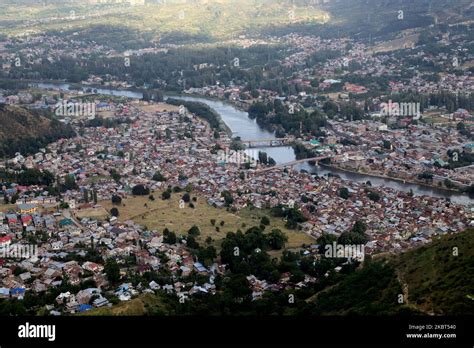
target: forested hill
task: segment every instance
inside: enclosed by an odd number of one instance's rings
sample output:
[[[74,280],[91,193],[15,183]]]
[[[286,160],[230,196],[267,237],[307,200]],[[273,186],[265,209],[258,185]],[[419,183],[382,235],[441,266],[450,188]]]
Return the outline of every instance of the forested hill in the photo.
[[[397,33],[408,28],[423,28],[435,23],[442,24],[453,24],[472,21],[474,14],[474,7],[471,0],[183,0],[147,0],[144,6],[129,6],[126,1],[119,2],[112,0],[102,4],[90,0],[72,1],[65,0],[49,1],[46,6],[41,2],[30,0],[11,0],[0,3],[0,28],[7,34],[20,34],[25,30],[25,26],[31,29],[31,21],[48,18],[60,18],[53,21],[42,21],[35,24],[35,29],[41,31],[57,30],[62,31],[65,25],[73,31],[105,25],[115,27],[128,28],[144,35],[142,39],[146,41],[159,39],[162,43],[223,41],[241,35],[282,34],[296,32],[327,36],[349,35],[355,37],[378,37]],[[121,41],[129,41],[129,48],[137,44],[123,37]],[[90,13],[103,14],[100,16],[90,16]],[[28,17],[23,21],[17,18],[24,18],[26,12]],[[72,12],[74,20],[69,18]]]
[[[267,29],[267,33],[274,33],[285,34],[293,31],[311,33],[328,37],[349,36],[356,38],[379,38],[391,36],[395,36],[403,30],[429,27],[431,25],[452,25],[456,24],[473,25],[474,11],[474,6],[471,0],[346,0],[320,0],[316,6],[329,16],[328,21],[322,24],[318,23],[312,23],[298,22],[287,26],[271,25]],[[306,0],[295,1],[299,5],[314,3]]]
[[[350,275],[335,286],[319,293],[311,299],[315,306],[313,314],[332,315],[370,315],[412,313],[431,315],[474,315],[474,228],[458,234],[444,236],[424,246],[393,257],[369,261],[360,269]],[[403,294],[403,303],[399,302],[399,294]]]
[[[61,138],[71,137],[75,134],[72,128],[61,123],[45,112],[39,111],[35,111],[11,105],[0,105],[0,156],[9,158],[19,151],[23,155],[35,153],[42,147]]]

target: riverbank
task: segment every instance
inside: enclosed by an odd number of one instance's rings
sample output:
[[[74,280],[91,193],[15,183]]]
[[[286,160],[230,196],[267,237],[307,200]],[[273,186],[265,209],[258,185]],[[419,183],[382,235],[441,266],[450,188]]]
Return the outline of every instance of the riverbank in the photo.
[[[419,181],[408,180],[395,177],[388,176],[376,173],[351,170],[344,167],[331,164],[332,165],[324,164],[320,164],[318,165],[325,167],[342,171],[355,174],[361,175],[388,180],[398,181],[404,184],[408,183],[409,184],[417,185],[422,186],[433,189],[445,191],[446,193],[463,194],[464,192],[460,190],[456,190],[429,184]]]
[[[229,137],[232,137],[232,131],[226,124],[219,113],[208,105],[206,103],[194,101],[188,101],[179,97],[175,97],[167,96],[164,101],[166,103],[177,106],[181,105],[185,107],[193,114],[207,121],[212,129],[226,132]]]
[[[247,112],[240,110],[228,101],[223,101],[218,98],[211,97],[193,96],[185,94],[175,93],[166,93],[165,97],[169,96],[172,97],[177,96],[181,99],[192,101],[205,103],[218,114],[226,125],[232,132],[232,136],[239,136],[242,140],[269,139],[275,138],[275,134],[259,126],[256,121],[248,117]],[[411,189],[417,195],[424,195],[442,198],[449,198],[455,203],[466,205],[470,205],[474,204],[474,199],[468,197],[468,195],[455,191],[445,190],[437,186],[427,185],[424,183],[408,183],[400,179],[378,175],[363,173],[359,173],[354,171],[350,172],[343,168],[332,168],[328,167],[323,170],[328,173],[341,175],[348,181],[366,182],[370,178],[377,179],[372,181],[373,186],[388,187],[395,190],[409,192]],[[289,147],[257,147],[254,149],[264,151],[278,163],[287,163],[295,160],[295,153],[293,148]],[[118,95],[123,95],[131,98],[140,99],[140,94],[129,91],[120,91],[113,89],[101,89],[102,94]],[[315,168],[306,163],[298,166],[311,172],[315,172]],[[67,88],[69,84],[62,84],[63,88]]]

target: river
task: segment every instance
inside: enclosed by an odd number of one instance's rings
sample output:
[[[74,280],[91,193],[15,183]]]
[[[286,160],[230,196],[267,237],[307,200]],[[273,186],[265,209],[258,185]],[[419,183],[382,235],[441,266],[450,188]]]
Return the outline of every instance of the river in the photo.
[[[474,199],[464,194],[422,185],[407,183],[395,180],[376,177],[344,171],[323,166],[311,166],[307,163],[296,166],[296,167],[321,176],[331,174],[338,175],[345,180],[365,183],[369,180],[373,186],[382,186],[389,187],[396,190],[408,192],[411,190],[415,195],[425,195],[443,198],[448,198],[455,203],[467,205],[474,204]],[[274,133],[261,128],[256,122],[248,117],[248,113],[237,108],[229,103],[209,98],[190,96],[170,96],[182,99],[188,101],[193,101],[205,103],[219,114],[223,121],[230,129],[233,133],[233,136],[239,136],[242,140],[255,139],[268,139],[275,138]],[[278,163],[284,163],[292,161],[296,158],[292,147],[258,147],[252,149],[266,152],[271,157]],[[84,92],[91,89],[105,95],[122,96],[133,98],[143,98],[142,93],[132,91],[90,87],[81,87]],[[70,85],[65,83],[60,84],[46,83],[38,83],[34,86],[45,89],[49,88],[65,90],[70,90]]]

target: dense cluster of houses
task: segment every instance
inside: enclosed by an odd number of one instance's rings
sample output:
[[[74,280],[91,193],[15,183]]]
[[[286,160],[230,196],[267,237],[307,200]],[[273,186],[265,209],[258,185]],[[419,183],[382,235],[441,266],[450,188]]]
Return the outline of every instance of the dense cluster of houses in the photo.
[[[309,173],[278,169],[261,174],[256,167],[244,171],[240,164],[221,161],[217,149],[228,149],[231,143],[229,134],[213,130],[207,122],[186,111],[169,110],[147,111],[153,105],[140,100],[120,104],[97,102],[98,108],[130,121],[110,127],[86,127],[74,138],[55,141],[31,156],[19,153],[8,161],[10,169],[35,168],[51,172],[62,183],[73,178],[78,189],[70,188],[59,198],[52,196],[41,187],[10,184],[1,189],[6,198],[16,197],[16,206],[0,213],[0,248],[9,248],[17,244],[34,243],[37,247],[36,254],[22,260],[0,259],[0,297],[22,299],[28,290],[40,295],[52,287],[59,287],[67,281],[70,285],[94,284],[75,291],[61,292],[49,307],[51,314],[73,313],[111,305],[112,298],[127,301],[138,294],[162,291],[186,298],[198,293],[215,293],[214,275],[225,273],[225,266],[218,263],[204,265],[181,243],[170,245],[163,242],[163,235],[158,231],[150,231],[133,221],[121,221],[115,217],[81,218],[75,213],[83,209],[100,208],[100,201],[109,200],[114,196],[131,196],[133,187],[141,185],[152,190],[163,191],[168,185],[184,187],[190,185],[213,206],[225,207],[224,191],[233,198],[230,208],[238,210],[248,207],[265,208],[296,205],[308,220],[298,227],[314,239],[326,233],[338,236],[359,221],[366,222],[369,241],[366,246],[366,253],[398,252],[429,241],[435,235],[459,232],[474,224],[474,210],[470,207],[434,197],[409,194],[388,188],[348,181],[335,177],[318,177]],[[434,184],[450,181],[462,188],[473,184],[473,166],[454,171],[442,168],[450,160],[447,150],[474,153],[474,145],[456,130],[407,123],[405,128],[391,129],[379,121],[342,122],[336,119],[329,122],[324,139],[298,139],[302,143],[322,156],[340,155],[331,164],[345,169],[415,181],[425,172],[432,172]],[[322,50],[343,51],[351,44],[346,55],[338,56],[313,69],[304,66],[290,82],[309,87],[316,73],[323,79],[318,86],[322,91],[342,81],[337,79],[349,73],[344,69],[353,61],[359,63],[354,74],[377,76],[400,71],[391,54],[371,55],[366,45],[343,39],[328,40],[292,34],[282,38],[301,48],[281,62],[286,67],[302,66],[314,53]],[[175,280],[165,285],[152,281],[146,284],[125,283],[111,290],[104,266],[109,258],[118,259],[122,275],[169,269]],[[267,101],[282,97],[273,92],[262,90],[255,99],[241,86],[215,86],[187,89],[187,92],[231,99],[242,108],[257,99]],[[424,93],[439,89],[453,91],[474,89],[472,76],[445,74],[438,82],[426,82],[417,71],[409,85]],[[298,284],[289,284],[290,274],[283,274],[278,284],[270,284],[253,276],[247,278],[251,286],[253,299],[261,298],[265,291],[277,291],[291,287],[301,288],[317,280],[308,276]],[[13,96],[0,96],[0,103],[23,103],[49,107],[58,100],[49,96],[35,101],[31,93],[22,92]],[[365,94],[367,87],[352,83],[344,83],[345,93]],[[113,77],[90,76],[87,84],[115,84]],[[200,284],[182,280],[194,271],[208,279]],[[408,86],[403,82],[390,82],[392,91],[403,91]],[[470,120],[468,110],[459,109],[454,115],[457,119]],[[91,54],[103,47],[86,48],[79,45],[78,54]],[[26,52],[33,62],[45,52]],[[156,172],[168,180],[163,182],[154,179]],[[100,246],[98,258],[87,259]],[[94,192],[93,204],[86,198],[88,192]],[[298,102],[304,95],[288,97]],[[50,46],[61,45],[61,41],[49,42]],[[340,197],[343,189],[348,191],[347,197]],[[342,140],[353,140],[344,146]],[[3,70],[11,68],[5,62]],[[199,64],[196,70],[207,67]]]

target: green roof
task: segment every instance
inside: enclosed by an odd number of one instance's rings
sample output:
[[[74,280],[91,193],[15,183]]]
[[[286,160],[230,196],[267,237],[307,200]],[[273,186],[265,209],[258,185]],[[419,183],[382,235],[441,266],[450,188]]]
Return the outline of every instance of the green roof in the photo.
[[[71,225],[72,224],[72,220],[70,219],[66,219],[68,218],[61,220],[59,223],[60,227],[61,226]]]

